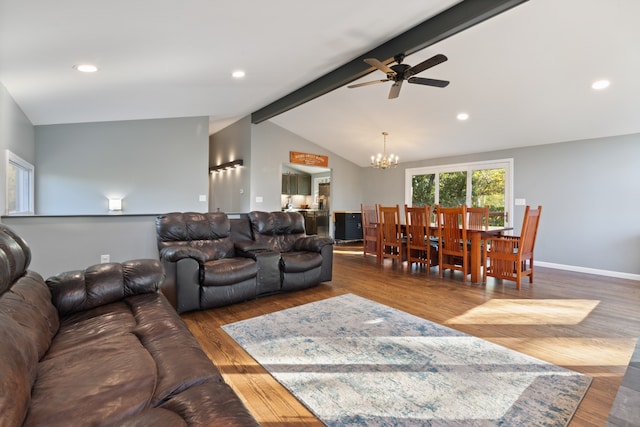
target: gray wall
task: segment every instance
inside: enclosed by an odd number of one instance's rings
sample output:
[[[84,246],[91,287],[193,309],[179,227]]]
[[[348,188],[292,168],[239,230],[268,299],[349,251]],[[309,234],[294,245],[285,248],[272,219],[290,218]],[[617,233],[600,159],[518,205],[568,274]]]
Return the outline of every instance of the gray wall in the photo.
[[[210,187],[209,210],[227,212],[250,212],[250,199],[249,194],[251,170],[251,125],[250,118],[248,116],[214,134],[209,137],[209,167],[236,160],[242,159],[245,166],[229,171],[214,173],[210,175]]]
[[[362,168],[331,152],[277,125],[267,121],[256,125],[252,125],[252,156],[254,160],[252,166],[250,204],[252,210],[280,210],[281,176],[283,163],[289,163],[289,151],[298,151],[329,156],[329,166],[332,170],[331,177],[331,210],[360,210],[362,187]],[[263,197],[263,203],[256,202],[256,197]]]
[[[132,259],[149,258],[158,259],[158,254],[155,230],[155,216],[103,216],[17,217],[5,217],[2,221],[28,242],[32,253],[32,261],[29,268],[39,273],[45,278],[65,271],[80,270],[100,262],[100,255],[110,255],[110,262],[119,262]]]
[[[609,274],[638,279],[640,274],[640,222],[637,217],[640,210],[640,189],[638,185],[640,152],[640,134],[629,135],[536,146],[516,149],[406,163],[393,170],[382,171],[369,168],[363,169],[363,199],[369,203],[404,204],[404,172],[409,168],[508,158],[514,158],[514,198],[524,198],[532,206],[542,205],[543,209],[536,246],[536,260],[550,266],[588,272]],[[516,230],[520,227],[524,210],[517,205],[514,214]]]
[[[12,98],[4,86],[0,82],[0,190],[0,213],[6,213],[6,161],[5,150],[8,149],[30,163],[35,165],[35,132],[33,126],[25,115]]]
[[[208,203],[199,201],[199,195],[208,195],[208,117],[185,118],[36,126],[36,214],[44,215],[108,214],[107,197],[122,197],[124,214],[149,214],[173,211],[207,211]]]

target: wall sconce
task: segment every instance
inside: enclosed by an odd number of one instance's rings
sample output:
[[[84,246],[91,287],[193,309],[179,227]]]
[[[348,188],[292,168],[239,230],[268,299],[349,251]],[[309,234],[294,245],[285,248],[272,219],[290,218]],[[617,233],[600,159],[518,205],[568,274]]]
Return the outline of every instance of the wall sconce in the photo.
[[[121,211],[122,209],[122,199],[116,198],[110,198],[109,197],[108,202],[109,211]]]
[[[233,161],[220,164],[209,168],[209,172],[211,173],[215,173],[219,171],[223,171],[225,170],[237,168],[243,166],[243,161],[242,159],[238,159]]]

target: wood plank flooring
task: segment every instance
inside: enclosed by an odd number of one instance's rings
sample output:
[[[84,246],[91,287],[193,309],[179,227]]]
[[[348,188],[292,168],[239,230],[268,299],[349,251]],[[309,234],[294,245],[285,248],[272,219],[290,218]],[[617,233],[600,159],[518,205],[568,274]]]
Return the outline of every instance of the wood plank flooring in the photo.
[[[380,266],[372,256],[363,257],[361,246],[336,245],[335,249],[333,281],[314,288],[287,294],[275,295],[219,309],[188,313],[182,316],[208,355],[220,369],[225,379],[241,397],[251,412],[263,426],[323,426],[314,416],[220,329],[221,325],[346,293],[352,293],[404,311],[593,377],[591,386],[569,426],[604,426],[617,391],[640,333],[640,282],[536,267],[535,284],[523,283],[522,290],[517,291],[513,282],[489,279],[487,285],[474,285],[461,282],[461,275],[451,275],[447,272],[444,279],[438,279],[437,267],[430,271],[387,260]]]

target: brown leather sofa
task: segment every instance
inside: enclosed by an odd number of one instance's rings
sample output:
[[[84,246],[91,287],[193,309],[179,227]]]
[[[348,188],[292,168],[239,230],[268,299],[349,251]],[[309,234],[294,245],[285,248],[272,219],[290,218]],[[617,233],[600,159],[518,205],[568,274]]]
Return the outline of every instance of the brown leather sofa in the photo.
[[[275,293],[309,288],[332,279],[333,251],[333,239],[319,236],[306,236],[304,218],[299,212],[266,212],[254,211],[237,218],[230,218],[223,212],[208,213],[174,212],[156,217],[156,226],[159,254],[167,275],[162,287],[163,292],[179,313],[188,311],[215,308]]]
[[[239,398],[223,380],[218,370],[206,356],[184,323],[158,289],[165,275],[159,260],[142,260],[96,265],[83,270],[64,273],[44,281],[38,273],[27,270],[32,255],[26,242],[0,223],[0,426],[258,426]]]

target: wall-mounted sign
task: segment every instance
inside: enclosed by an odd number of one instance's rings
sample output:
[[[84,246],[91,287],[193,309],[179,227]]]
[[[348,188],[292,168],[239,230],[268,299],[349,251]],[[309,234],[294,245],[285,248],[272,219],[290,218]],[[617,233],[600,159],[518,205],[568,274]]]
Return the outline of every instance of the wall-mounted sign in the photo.
[[[315,166],[328,167],[328,156],[321,155],[315,154],[298,152],[290,151],[290,163],[302,164],[304,165]]]

